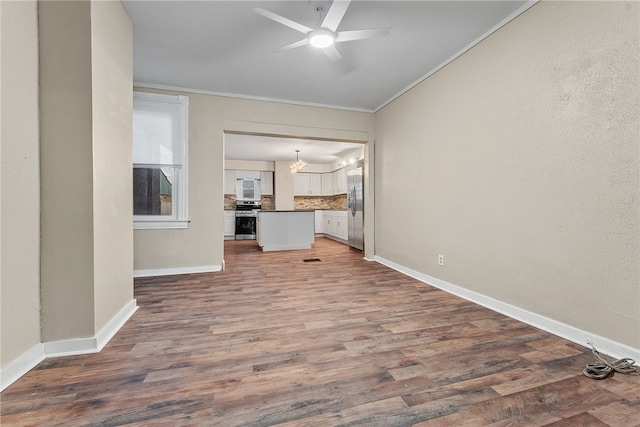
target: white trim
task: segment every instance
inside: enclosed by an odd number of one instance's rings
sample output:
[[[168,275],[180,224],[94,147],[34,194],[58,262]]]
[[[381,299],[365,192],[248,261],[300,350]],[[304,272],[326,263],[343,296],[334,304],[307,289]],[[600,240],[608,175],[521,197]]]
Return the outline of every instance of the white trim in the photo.
[[[46,358],[43,344],[41,342],[11,362],[0,371],[0,391],[2,391],[12,384],[21,377],[36,366]]]
[[[44,345],[46,357],[57,357],[74,355],[95,353],[99,352],[120,329],[135,312],[138,308],[136,300],[132,299],[93,337],[81,338],[65,340],[45,342]]]
[[[325,108],[350,111],[356,112],[373,113],[375,110],[361,108],[340,106],[289,100],[283,99],[236,94],[212,91],[175,86],[138,82],[134,81],[133,84],[134,88],[141,88],[165,90],[217,96],[230,98],[279,103],[304,106],[309,107]]]
[[[101,329],[95,337],[82,338],[47,342],[38,344],[28,351],[17,358],[0,371],[0,391],[3,390],[47,358],[74,355],[96,353],[100,351],[122,327],[135,312],[138,308],[136,300],[132,299]]]
[[[157,165],[154,167],[171,167],[175,172],[174,178],[175,200],[173,204],[173,214],[169,217],[160,218],[154,215],[133,215],[134,229],[156,229],[179,228],[188,228],[189,220],[188,205],[188,176],[189,152],[188,148],[189,140],[189,97],[184,95],[171,95],[143,92],[133,92],[134,108],[137,112],[135,100],[154,103],[174,104],[178,106],[180,115],[180,137],[181,161],[179,165]],[[133,162],[133,168],[141,164]]]
[[[218,272],[222,271],[222,265],[211,265],[209,266],[179,267],[173,268],[152,269],[134,270],[133,277],[139,278],[140,277],[148,277],[172,275],[191,274],[203,273]]]
[[[172,95],[162,94],[143,92],[139,92],[133,91],[133,99],[148,101],[157,102],[162,102],[176,104],[184,104],[188,105],[188,97],[182,97],[179,95]]]
[[[592,344],[601,352],[615,358],[631,358],[637,361],[640,360],[640,350],[629,346],[558,321],[497,300],[484,295],[402,266],[379,256],[375,256],[374,260],[384,265],[420,281],[472,302],[502,314],[583,346],[588,347]]]
[[[96,353],[99,352],[97,345],[97,337],[88,337],[86,338],[80,338],[65,340],[53,341],[45,342],[44,345],[45,351],[47,358]]]
[[[189,220],[134,220],[133,225],[133,230],[163,229],[188,229]]]
[[[136,299],[132,299],[100,330],[96,336],[97,340],[97,348],[100,352],[104,347],[115,335],[133,315],[137,310],[138,308]]]

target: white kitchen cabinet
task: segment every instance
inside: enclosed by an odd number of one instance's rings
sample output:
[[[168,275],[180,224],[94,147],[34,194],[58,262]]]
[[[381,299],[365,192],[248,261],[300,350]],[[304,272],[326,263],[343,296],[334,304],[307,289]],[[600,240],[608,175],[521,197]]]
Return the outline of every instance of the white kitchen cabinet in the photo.
[[[333,194],[347,194],[347,182],[346,169],[342,168],[332,172]]]
[[[313,173],[295,173],[294,176],[294,196],[317,196],[322,195],[322,179],[321,174]]]
[[[228,240],[233,240],[235,237],[235,211],[224,211],[224,238]]]
[[[332,237],[334,236],[336,229],[335,224],[336,226],[336,222],[333,217],[328,210],[324,212],[323,221],[323,232],[325,236]]]
[[[324,235],[343,241],[348,241],[348,236],[347,211],[324,211]]]
[[[348,218],[347,216],[348,212],[346,211],[340,211],[338,214],[338,223],[337,228],[338,233],[337,234],[339,238],[344,240],[347,241],[348,239]]]
[[[225,170],[224,173],[224,194],[231,194],[235,195],[236,193],[236,171],[234,170]]]
[[[267,171],[263,171],[260,173],[261,185],[261,194],[264,195],[273,195],[273,172]]]
[[[333,192],[332,173],[324,173],[322,174],[321,175],[321,185],[322,195],[326,196],[330,196],[334,194]]]
[[[323,234],[324,232],[324,211],[322,210],[316,210],[315,213],[315,233],[318,234]]]
[[[310,178],[308,173],[294,173],[293,176],[293,184],[294,196],[304,195],[308,195],[310,183]]]
[[[315,241],[314,226],[314,213],[310,211],[260,211],[258,215],[257,238],[257,242],[264,252],[271,251],[309,249]]]
[[[322,189],[322,179],[321,174],[313,173],[310,174],[309,191],[309,195],[321,195],[323,194]]]

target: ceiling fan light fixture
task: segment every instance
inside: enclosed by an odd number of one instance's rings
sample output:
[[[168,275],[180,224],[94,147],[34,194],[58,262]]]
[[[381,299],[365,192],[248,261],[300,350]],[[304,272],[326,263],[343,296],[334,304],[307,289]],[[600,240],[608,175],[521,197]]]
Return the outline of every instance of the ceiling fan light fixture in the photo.
[[[320,30],[314,31],[310,33],[308,38],[311,45],[317,48],[325,48],[330,46],[334,43],[335,39],[335,34],[327,30]]]

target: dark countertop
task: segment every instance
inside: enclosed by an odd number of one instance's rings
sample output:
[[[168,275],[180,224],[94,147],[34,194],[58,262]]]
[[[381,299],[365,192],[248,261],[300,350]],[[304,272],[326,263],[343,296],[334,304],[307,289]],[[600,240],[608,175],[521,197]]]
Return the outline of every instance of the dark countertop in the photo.
[[[304,210],[262,210],[258,212],[263,213],[276,213],[301,212],[315,212],[315,210],[311,209],[306,209]]]

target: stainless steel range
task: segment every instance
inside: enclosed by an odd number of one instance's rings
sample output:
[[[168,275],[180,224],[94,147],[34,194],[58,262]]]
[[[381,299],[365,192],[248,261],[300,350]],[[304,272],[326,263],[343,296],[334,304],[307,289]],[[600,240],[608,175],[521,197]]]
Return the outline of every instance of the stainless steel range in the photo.
[[[261,208],[261,202],[252,200],[238,200],[236,203],[236,214],[235,237],[236,240],[256,240],[256,225],[258,212]]]

